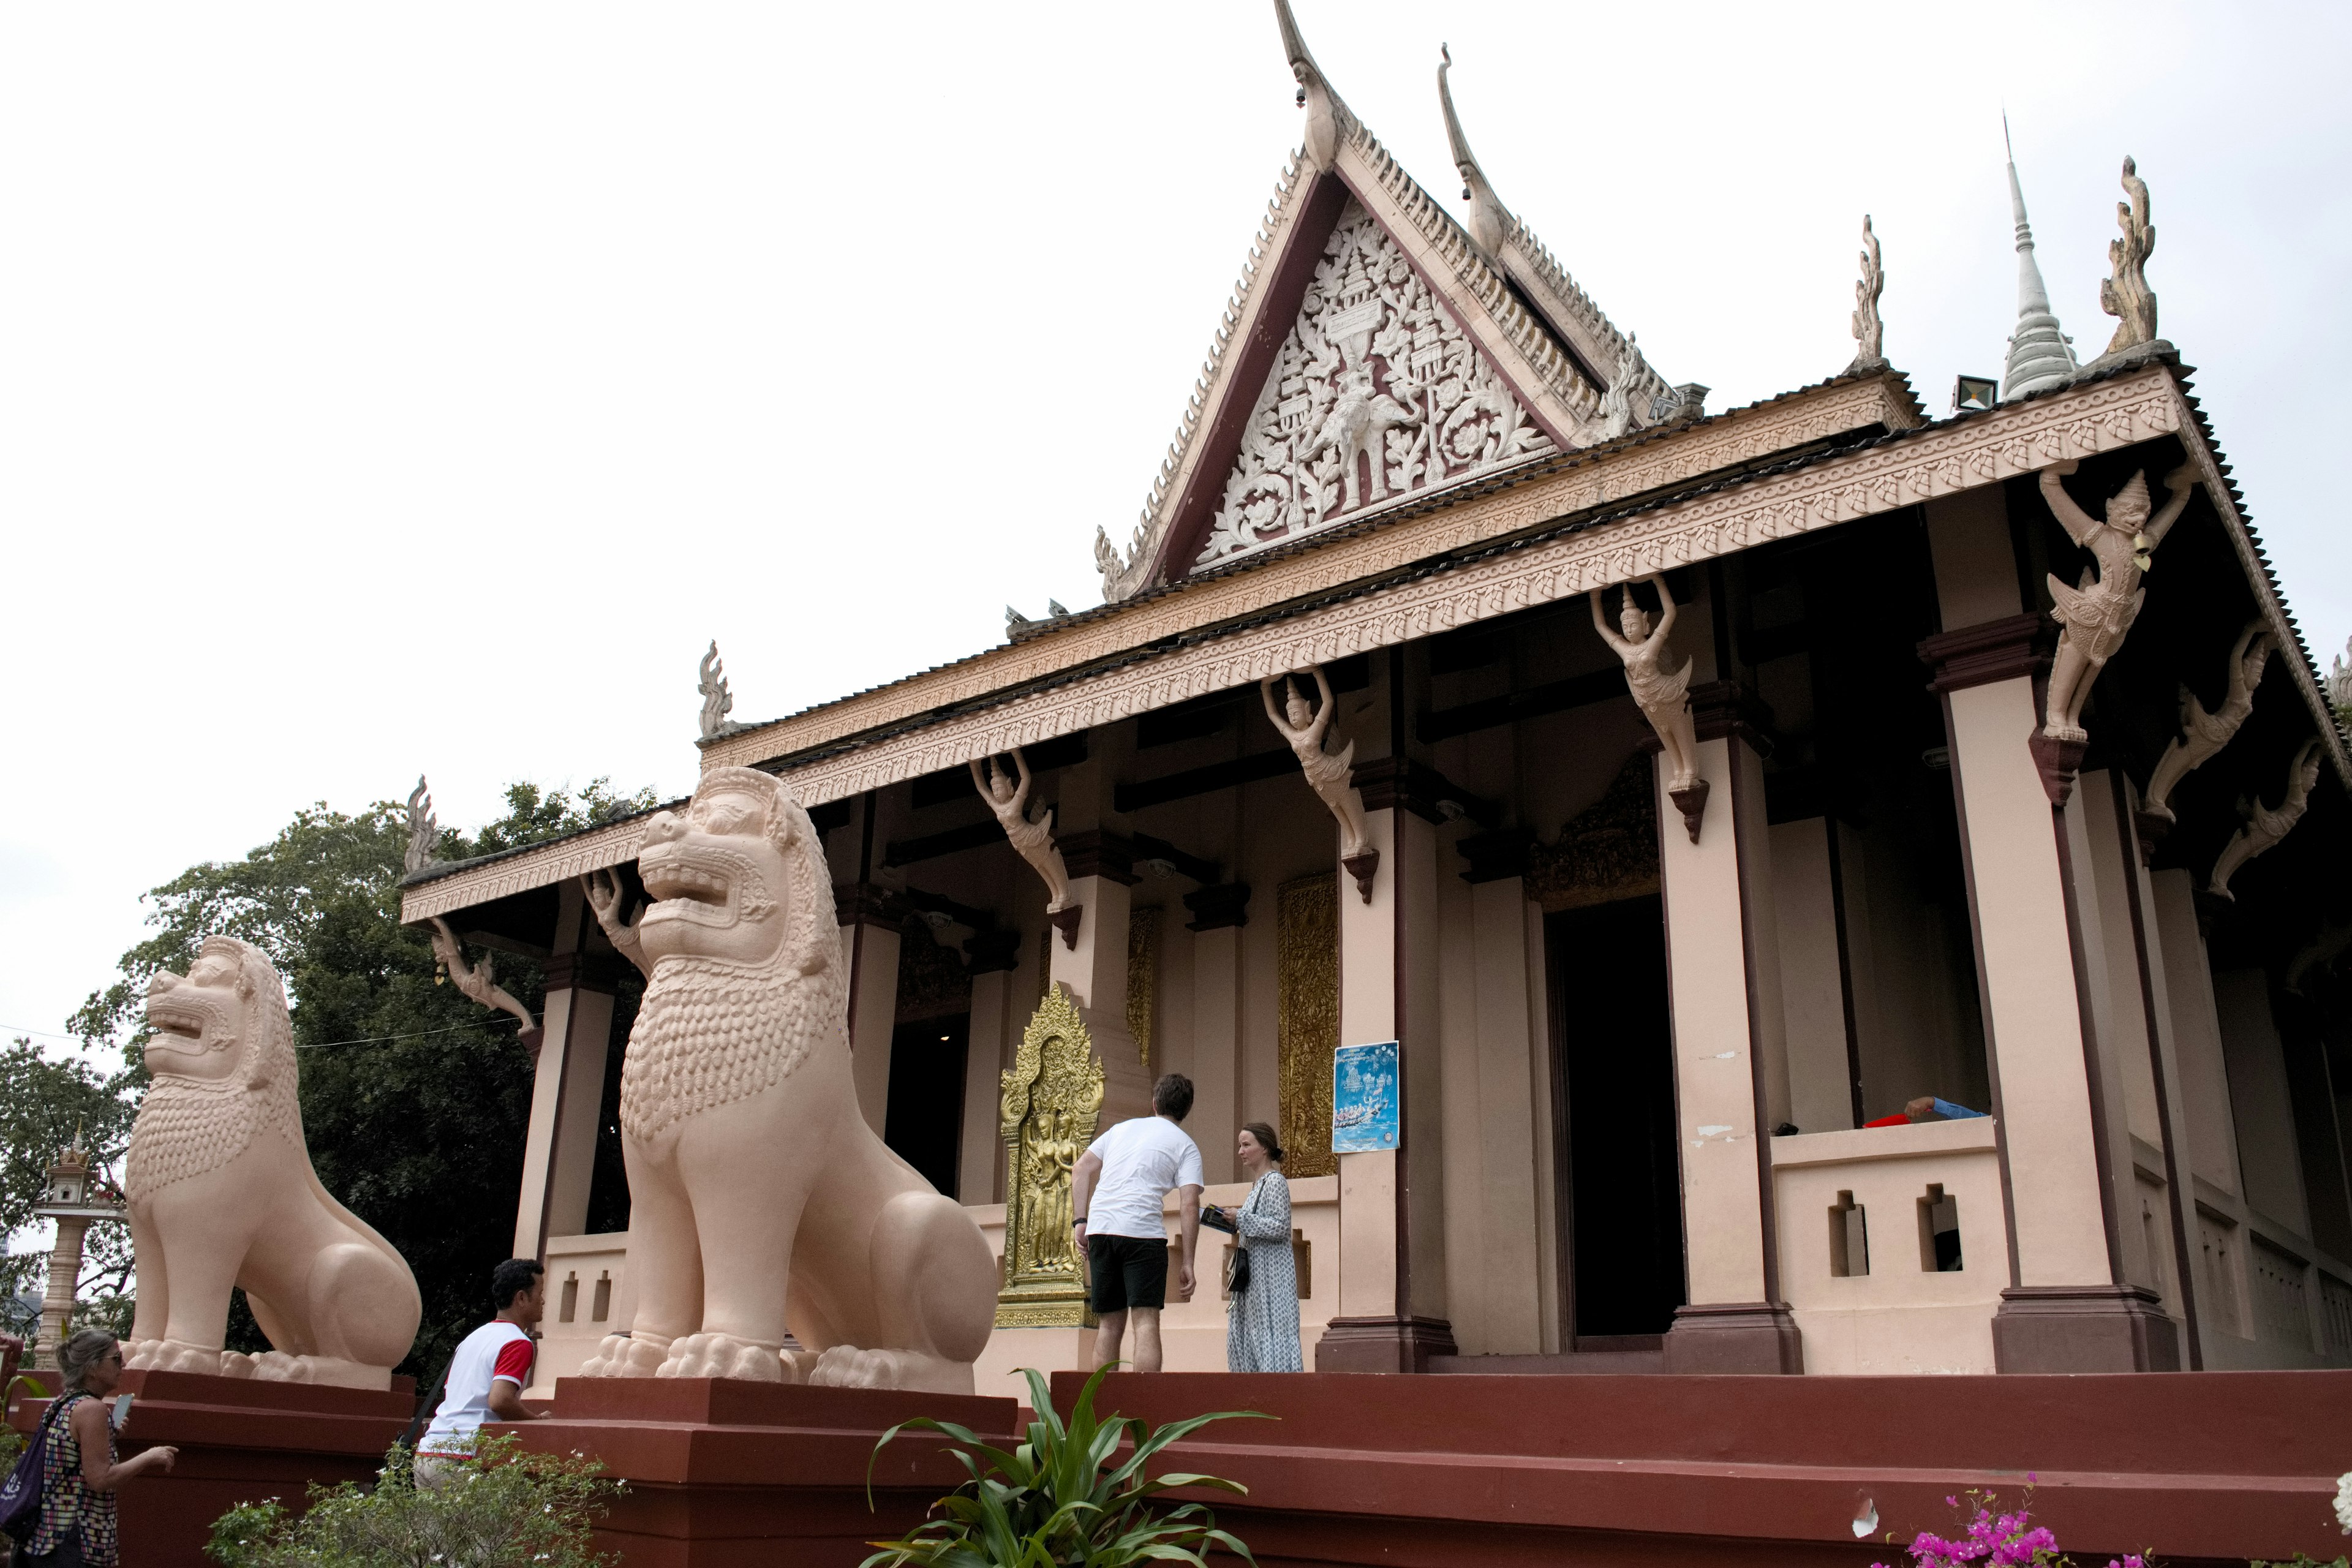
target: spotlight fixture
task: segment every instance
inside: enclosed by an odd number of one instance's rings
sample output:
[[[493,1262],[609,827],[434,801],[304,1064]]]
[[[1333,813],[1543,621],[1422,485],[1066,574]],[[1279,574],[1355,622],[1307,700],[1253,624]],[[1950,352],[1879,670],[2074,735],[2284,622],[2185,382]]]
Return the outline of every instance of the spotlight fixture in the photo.
[[[1998,384],[1995,379],[1961,374],[1957,379],[1953,395],[1952,409],[1954,413],[1990,411],[1998,401]]]

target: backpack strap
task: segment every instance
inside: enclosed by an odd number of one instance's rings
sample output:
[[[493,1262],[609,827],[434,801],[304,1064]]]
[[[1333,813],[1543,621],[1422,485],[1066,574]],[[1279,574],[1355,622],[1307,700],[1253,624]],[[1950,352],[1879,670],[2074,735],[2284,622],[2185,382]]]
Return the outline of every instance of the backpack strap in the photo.
[[[412,1454],[446,1394],[446,1380],[454,1366],[454,1351],[437,1377],[420,1401],[413,1419],[399,1440],[399,1446],[406,1447]]]

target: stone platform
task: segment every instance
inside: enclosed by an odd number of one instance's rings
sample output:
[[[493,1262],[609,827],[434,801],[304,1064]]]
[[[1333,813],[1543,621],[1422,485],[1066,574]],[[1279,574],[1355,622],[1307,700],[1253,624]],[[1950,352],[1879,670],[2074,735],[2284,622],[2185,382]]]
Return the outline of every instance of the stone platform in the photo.
[[[137,1395],[117,1442],[121,1458],[158,1445],[176,1445],[180,1451],[173,1472],[133,1478],[119,1492],[121,1562],[141,1568],[213,1568],[202,1551],[216,1519],[238,1504],[276,1497],[299,1505],[312,1482],[370,1481],[415,1413],[413,1381],[402,1377],[386,1392],[236,1379],[201,1374],[131,1370],[117,1389]],[[24,1394],[8,1409],[9,1424],[22,1432],[33,1429],[50,1401]],[[55,1391],[57,1372],[26,1373]]]
[[[727,1380],[562,1378],[557,1384],[551,1419],[486,1429],[514,1432],[530,1450],[593,1454],[629,1487],[598,1531],[597,1549],[618,1552],[627,1568],[747,1568],[761,1564],[853,1568],[872,1552],[871,1542],[900,1536],[921,1521],[930,1503],[966,1479],[932,1433],[901,1437],[874,1464],[872,1510],[866,1496],[868,1460],[881,1433],[900,1421],[925,1415],[966,1426],[992,1443],[1009,1442],[1019,1407],[1010,1399],[774,1384]]]
[[[2013,1502],[2030,1468],[2039,1476],[2032,1511],[2079,1564],[2152,1548],[2169,1568],[2306,1553],[2327,1562],[2347,1549],[2330,1509],[2337,1473],[2352,1465],[2342,1413],[2352,1408],[2352,1371],[1912,1377],[1591,1375],[1575,1377],[1168,1374],[1108,1378],[1099,1406],[1158,1424],[1217,1409],[1256,1409],[1281,1421],[1216,1423],[1169,1451],[1169,1466],[1240,1480],[1251,1495],[1200,1494],[1265,1565],[1383,1564],[1386,1568],[1587,1564],[1856,1564],[1897,1561],[1884,1537],[1954,1532],[1945,1497],[1969,1488],[1993,1488]],[[1878,1531],[1857,1542],[1851,1525],[1864,1499],[1876,1504]],[[1075,1400],[1084,1378],[1065,1373],[1052,1379],[1057,1405]]]

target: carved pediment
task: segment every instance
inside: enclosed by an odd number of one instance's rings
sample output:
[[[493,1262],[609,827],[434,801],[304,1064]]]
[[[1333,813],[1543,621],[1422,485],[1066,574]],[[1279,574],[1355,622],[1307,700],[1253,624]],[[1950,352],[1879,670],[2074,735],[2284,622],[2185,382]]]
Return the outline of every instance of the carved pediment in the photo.
[[[1553,447],[1551,439],[1375,218],[1351,197],[1322,249],[1304,300],[1251,412],[1197,565],[1205,565],[1298,537],[1429,488],[1454,482]]]
[[[1567,822],[1555,844],[1536,843],[1530,849],[1526,885],[1528,895],[1549,912],[1654,894],[1661,889],[1654,768],[1648,751],[1637,751],[1626,763],[1600,801]]]

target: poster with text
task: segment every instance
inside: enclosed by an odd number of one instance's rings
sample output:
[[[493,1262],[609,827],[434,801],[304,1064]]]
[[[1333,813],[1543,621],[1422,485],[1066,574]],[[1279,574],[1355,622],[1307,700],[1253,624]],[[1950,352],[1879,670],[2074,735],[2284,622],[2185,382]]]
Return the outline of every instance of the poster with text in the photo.
[[[1394,1151],[1398,1146],[1400,1128],[1397,1041],[1338,1047],[1335,1059],[1331,1150],[1336,1153]]]

